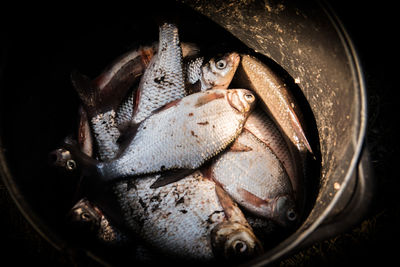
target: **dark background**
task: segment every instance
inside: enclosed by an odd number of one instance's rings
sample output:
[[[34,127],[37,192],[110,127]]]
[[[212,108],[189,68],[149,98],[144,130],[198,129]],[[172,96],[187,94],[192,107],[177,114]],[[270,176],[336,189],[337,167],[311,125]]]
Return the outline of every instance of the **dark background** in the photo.
[[[355,45],[363,67],[368,93],[368,132],[367,141],[371,156],[371,163],[375,174],[376,184],[376,192],[369,211],[364,221],[345,233],[326,241],[321,242],[283,261],[282,265],[330,266],[378,263],[384,265],[392,264],[398,260],[396,243],[400,237],[399,224],[400,226],[399,176],[396,171],[399,149],[397,127],[399,120],[395,107],[399,106],[397,81],[398,77],[398,44],[397,37],[399,12],[397,6],[384,1],[372,2],[329,1],[348,31]],[[43,266],[97,266],[96,262],[84,257],[74,257],[56,250],[34,231],[20,213],[11,199],[4,185],[0,182],[0,241],[3,248],[0,249],[0,257],[3,262],[10,261],[10,265],[31,264],[39,264]],[[62,18],[69,18],[66,22],[74,24],[74,17],[78,9],[79,19],[83,19],[86,12],[98,12],[94,9],[86,11],[80,10],[80,5],[54,7],[33,8],[22,5],[19,7],[1,8],[3,30],[8,31],[18,23],[28,26],[35,21],[45,18],[45,23],[51,23],[60,19],[57,14],[62,11],[68,12]],[[23,66],[32,66],[20,61],[22,78],[30,69]],[[134,14],[151,11],[129,6]],[[28,50],[33,48],[27,40],[26,44],[20,45]],[[107,14],[104,7],[99,15],[103,16]],[[114,13],[110,18],[116,18]],[[95,18],[92,13],[91,18]]]

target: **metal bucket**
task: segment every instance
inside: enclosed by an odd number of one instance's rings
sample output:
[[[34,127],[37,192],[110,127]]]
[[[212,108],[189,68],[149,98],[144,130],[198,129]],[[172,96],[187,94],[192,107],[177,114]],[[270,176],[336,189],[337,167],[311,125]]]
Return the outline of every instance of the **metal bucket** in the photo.
[[[181,1],[187,10],[197,12],[215,22],[249,48],[269,58],[292,77],[307,101],[315,120],[320,150],[321,168],[316,187],[316,196],[311,204],[311,208],[302,225],[293,233],[277,245],[249,264],[266,265],[315,242],[343,232],[361,219],[371,198],[372,180],[369,169],[368,153],[364,147],[366,123],[366,95],[362,72],[353,46],[345,30],[331,10],[324,4],[319,2],[253,1]],[[93,258],[113,264],[113,260],[90,246],[80,246],[68,237],[64,224],[65,215],[73,203],[73,194],[76,181],[65,182],[59,174],[46,165],[47,155],[66,134],[76,127],[77,99],[69,83],[69,73],[74,68],[88,70],[93,77],[108,62],[123,52],[128,41],[121,37],[125,34],[155,34],[157,29],[150,33],[144,30],[132,33],[129,28],[112,28],[127,23],[122,18],[110,26],[105,20],[95,21],[93,16],[85,20],[80,16],[66,21],[55,17],[50,17],[55,25],[60,24],[56,33],[49,37],[50,27],[47,22],[22,29],[10,31],[2,53],[7,59],[1,69],[0,105],[1,109],[0,169],[3,180],[21,211],[38,232],[58,249],[72,253],[82,250]],[[100,34],[103,26],[109,37],[115,40],[106,40]],[[31,42],[28,51],[22,42],[28,38]]]

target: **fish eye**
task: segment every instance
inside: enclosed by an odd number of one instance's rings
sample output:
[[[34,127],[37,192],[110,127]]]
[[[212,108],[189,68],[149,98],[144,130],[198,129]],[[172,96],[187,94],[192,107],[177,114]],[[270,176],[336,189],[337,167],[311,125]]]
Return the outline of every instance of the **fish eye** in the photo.
[[[71,171],[75,169],[76,167],[76,162],[73,160],[71,159],[66,162],[66,166],[67,170]]]
[[[249,102],[253,102],[255,99],[254,95],[249,93],[246,93],[244,96],[245,100]]]
[[[237,254],[241,254],[247,251],[247,246],[245,242],[241,241],[236,241],[234,245],[233,244],[234,249]]]
[[[226,60],[222,59],[218,60],[216,63],[216,67],[221,70],[225,68],[227,65],[227,64]]]
[[[295,221],[297,219],[297,215],[295,211],[293,209],[289,209],[286,214],[288,219],[290,220],[288,221]]]
[[[81,219],[84,221],[89,221],[90,219],[90,215],[88,213],[84,212],[81,214]]]

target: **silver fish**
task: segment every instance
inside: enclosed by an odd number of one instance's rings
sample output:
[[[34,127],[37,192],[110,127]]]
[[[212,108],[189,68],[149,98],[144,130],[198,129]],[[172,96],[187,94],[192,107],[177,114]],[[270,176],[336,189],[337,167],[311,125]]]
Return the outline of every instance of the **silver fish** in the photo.
[[[176,101],[143,121],[139,126],[134,137],[119,157],[112,161],[96,164],[97,170],[101,177],[112,180],[118,177],[122,177],[152,173],[173,169],[195,169],[227,147],[240,133],[247,117],[255,103],[255,97],[250,91],[243,89],[233,89],[229,90],[216,89],[197,93]],[[81,160],[82,165],[86,163]]]
[[[259,97],[264,104],[267,110],[276,123],[280,128],[285,136],[296,146],[299,151],[308,151],[312,153],[312,150],[299,120],[296,107],[296,103],[289,89],[279,77],[268,67],[259,60],[249,55],[243,55],[241,60],[242,82],[249,86],[249,89],[253,90]]]
[[[148,243],[152,247],[166,255],[187,260],[211,260],[217,257],[229,258],[240,256],[254,256],[262,252],[262,247],[249,226],[245,221],[244,216],[238,208],[230,203],[224,205],[220,202],[215,182],[203,178],[199,170],[181,180],[152,190],[151,186],[156,180],[158,175],[129,180],[121,190],[120,200],[125,220],[130,229]],[[230,209],[224,209],[230,205]]]
[[[268,147],[251,133],[244,130],[235,141],[228,151],[218,156],[213,162],[210,168],[210,176],[239,204],[256,215],[272,220],[281,225],[286,226],[293,225],[298,218],[296,204],[293,195],[292,185],[286,172],[280,161],[269,147]]]
[[[164,23],[159,30],[159,42],[158,53],[153,57],[140,82],[137,96],[140,100],[135,108],[136,109],[132,120],[135,123],[139,123],[149,116],[152,111],[174,100],[179,99],[185,96],[185,90],[182,60],[182,51],[180,45],[178,31],[177,27],[172,24]]]

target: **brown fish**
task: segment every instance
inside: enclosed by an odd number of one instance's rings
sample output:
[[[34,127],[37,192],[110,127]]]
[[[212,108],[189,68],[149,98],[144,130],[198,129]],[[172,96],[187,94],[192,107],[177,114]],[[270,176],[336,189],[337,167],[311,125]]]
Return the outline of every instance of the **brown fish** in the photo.
[[[296,113],[296,102],[292,94],[289,89],[279,77],[267,66],[259,60],[254,57],[247,55],[243,55],[241,60],[242,82],[249,85],[250,89],[255,92],[264,104],[268,112],[290,142],[296,146],[298,150],[302,151],[307,150],[312,154],[312,150]]]

